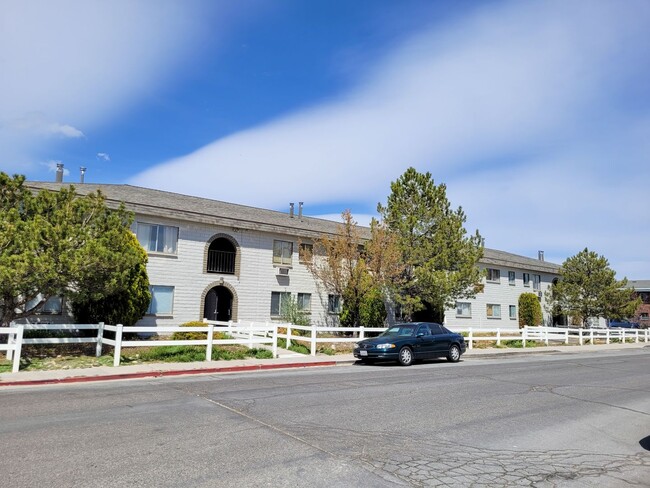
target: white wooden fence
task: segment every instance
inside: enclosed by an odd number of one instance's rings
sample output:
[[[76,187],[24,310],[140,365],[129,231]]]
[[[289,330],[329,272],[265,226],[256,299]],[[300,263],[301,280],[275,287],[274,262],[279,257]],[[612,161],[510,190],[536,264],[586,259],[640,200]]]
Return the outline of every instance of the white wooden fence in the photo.
[[[273,357],[277,357],[278,338],[285,339],[287,349],[296,341],[308,343],[311,356],[316,356],[318,344],[327,343],[356,343],[371,334],[375,335],[384,331],[383,327],[338,327],[300,326],[286,323],[222,322],[203,320],[206,326],[185,327],[179,326],[150,327],[96,324],[37,324],[13,325],[8,328],[0,328],[0,334],[8,335],[6,343],[0,343],[0,351],[6,351],[7,359],[13,360],[12,372],[18,372],[22,345],[96,343],[96,356],[100,357],[104,345],[113,346],[114,366],[119,366],[122,348],[135,347],[180,346],[206,346],[206,361],[211,361],[213,345],[238,344],[251,348],[261,345],[271,346]],[[552,342],[584,344],[588,342],[593,345],[597,339],[609,345],[612,340],[650,343],[650,329],[578,329],[547,327],[525,327],[520,330],[472,328],[453,330],[464,334],[469,349],[473,348],[475,343],[482,341],[493,341],[500,346],[502,341],[521,340],[523,348],[529,340],[543,342],[547,345]],[[175,332],[200,332],[207,333],[206,339],[184,340],[123,340],[124,334],[170,334]],[[25,338],[23,333],[28,330],[65,331],[96,330],[96,334],[88,337]],[[226,333],[232,339],[214,339],[214,331]],[[104,336],[106,331],[115,332],[114,340]],[[281,334],[277,329],[285,329]]]

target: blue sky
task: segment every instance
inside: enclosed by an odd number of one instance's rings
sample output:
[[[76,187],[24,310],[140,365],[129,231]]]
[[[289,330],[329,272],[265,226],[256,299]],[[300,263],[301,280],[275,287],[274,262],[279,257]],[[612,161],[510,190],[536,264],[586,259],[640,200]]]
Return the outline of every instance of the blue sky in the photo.
[[[650,178],[650,3],[644,0],[608,1],[418,1],[414,0],[298,1],[27,1],[0,1],[0,170],[38,180],[53,180],[56,162],[66,164],[66,181],[77,182],[80,165],[87,167],[86,182],[127,183],[285,211],[289,202],[304,201],[306,215],[335,217],[348,207],[361,223],[366,223],[389,192],[389,185],[409,166],[431,172],[436,182],[446,182],[451,204],[465,208],[468,230],[480,229],[487,246],[532,257],[544,249],[547,259],[558,263],[586,247],[605,255],[621,278],[650,279],[650,219],[648,209]]]

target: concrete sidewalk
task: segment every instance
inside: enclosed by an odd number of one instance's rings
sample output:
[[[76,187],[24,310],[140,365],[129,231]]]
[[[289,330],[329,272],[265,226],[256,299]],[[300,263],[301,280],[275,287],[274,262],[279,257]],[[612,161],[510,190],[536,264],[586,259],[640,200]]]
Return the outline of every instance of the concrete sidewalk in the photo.
[[[353,364],[357,360],[350,354],[331,356],[296,356],[271,359],[254,359],[223,361],[180,363],[148,363],[115,367],[105,366],[91,368],[43,371],[26,371],[15,373],[0,373],[0,386],[29,386],[98,381],[149,378],[198,374],[217,374],[313,367],[327,367]],[[650,348],[650,344],[639,342],[640,343],[576,346],[554,345],[522,349],[506,348],[471,349],[463,355],[463,360],[480,359],[490,359],[508,357],[518,357],[539,354],[575,354],[601,351],[606,352],[631,349]]]

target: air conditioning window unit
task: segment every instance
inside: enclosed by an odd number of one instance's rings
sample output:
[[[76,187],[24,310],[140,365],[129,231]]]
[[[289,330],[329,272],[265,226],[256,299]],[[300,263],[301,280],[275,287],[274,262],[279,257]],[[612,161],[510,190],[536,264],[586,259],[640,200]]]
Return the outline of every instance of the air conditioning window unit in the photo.
[[[289,274],[289,270],[290,268],[283,267],[279,267],[277,268],[276,269],[276,275],[279,276],[288,276]]]

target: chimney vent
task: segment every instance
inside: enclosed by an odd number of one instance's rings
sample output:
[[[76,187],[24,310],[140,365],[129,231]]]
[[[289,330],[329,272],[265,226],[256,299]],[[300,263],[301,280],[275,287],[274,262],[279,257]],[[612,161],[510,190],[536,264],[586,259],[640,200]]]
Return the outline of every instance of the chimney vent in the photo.
[[[299,202],[298,217],[301,218],[302,218],[302,216],[303,206],[304,202]]]
[[[294,203],[292,202],[289,203],[290,207],[289,214],[290,218],[293,218],[294,216]]]
[[[87,168],[85,167],[80,167],[80,183],[83,184],[85,179],[85,173]]]
[[[544,261],[544,252],[543,250],[539,250],[538,253],[538,260],[540,261]]]
[[[59,183],[63,182],[64,164],[62,163],[57,163],[56,176],[55,182]]]

